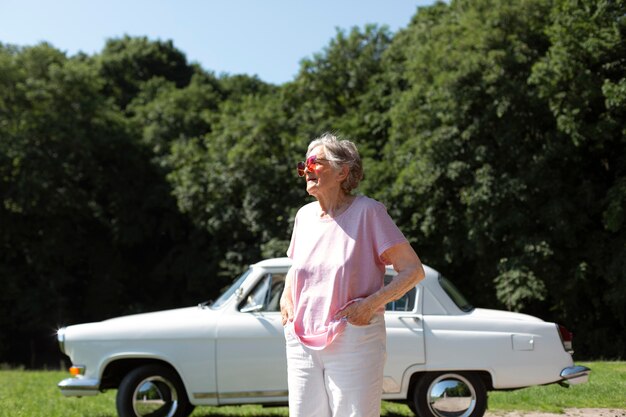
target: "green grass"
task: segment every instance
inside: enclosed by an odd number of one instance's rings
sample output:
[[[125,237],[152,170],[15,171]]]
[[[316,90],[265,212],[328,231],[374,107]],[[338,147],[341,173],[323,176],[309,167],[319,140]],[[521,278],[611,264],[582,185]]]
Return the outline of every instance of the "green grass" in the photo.
[[[532,387],[514,391],[504,392],[491,392],[489,396],[489,410],[499,410],[542,411],[559,413],[565,408],[609,408],[626,409],[626,362],[592,362],[588,363],[577,363],[593,369],[588,383],[576,385],[566,388],[557,385],[553,385]]]
[[[54,371],[37,371],[4,370],[0,372],[0,417],[116,417],[115,402],[115,391],[110,391],[93,397],[75,398],[66,398],[61,395],[56,385],[61,380],[69,376],[66,372]],[[561,412],[565,408],[613,408],[626,409],[626,362],[594,362],[582,364],[593,369],[589,383],[566,388],[555,385],[528,388],[509,392],[491,392],[489,398],[489,411],[508,410]],[[260,416],[271,417],[288,416],[287,407],[231,406],[227,407],[196,407],[192,417]],[[383,416],[389,417],[413,416],[407,406],[383,401]]]

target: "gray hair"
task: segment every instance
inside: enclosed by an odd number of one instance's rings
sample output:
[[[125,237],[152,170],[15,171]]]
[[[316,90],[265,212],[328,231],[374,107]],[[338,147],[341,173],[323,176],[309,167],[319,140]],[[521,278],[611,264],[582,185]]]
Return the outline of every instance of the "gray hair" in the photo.
[[[338,169],[347,164],[349,170],[348,175],[341,185],[342,190],[347,194],[357,187],[363,178],[363,169],[360,156],[355,144],[348,140],[341,140],[331,133],[325,133],[311,142],[308,147],[307,158],[312,150],[320,145],[324,147],[325,157],[333,168]]]

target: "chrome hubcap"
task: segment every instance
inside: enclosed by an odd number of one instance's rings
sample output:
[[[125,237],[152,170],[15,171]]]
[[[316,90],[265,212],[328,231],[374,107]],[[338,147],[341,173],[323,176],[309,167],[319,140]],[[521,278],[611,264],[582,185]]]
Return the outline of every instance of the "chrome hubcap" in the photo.
[[[431,411],[435,416],[442,417],[469,417],[474,410],[476,405],[476,393],[474,388],[468,380],[457,374],[445,374],[436,378],[431,384],[428,389],[428,405]]]
[[[165,417],[170,417],[174,415],[178,406],[177,392],[172,384],[164,378],[157,376],[152,376],[145,379],[138,384],[133,396],[133,409],[136,415],[142,417],[154,416]]]

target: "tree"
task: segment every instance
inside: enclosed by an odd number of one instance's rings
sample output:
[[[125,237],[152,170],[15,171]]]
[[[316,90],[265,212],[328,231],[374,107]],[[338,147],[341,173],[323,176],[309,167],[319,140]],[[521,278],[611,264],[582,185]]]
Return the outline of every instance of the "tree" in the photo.
[[[178,210],[162,170],[151,162],[153,155],[133,134],[121,111],[101,92],[103,83],[91,61],[80,58],[70,59],[46,44],[30,48],[4,48],[0,53],[0,70],[5,87],[0,94],[0,160],[0,187],[3,203],[0,209],[1,236],[0,269],[6,291],[2,291],[0,311],[0,356],[37,367],[58,349],[50,335],[55,327],[64,323],[102,319],[109,316],[179,305],[183,301],[205,299],[208,287],[198,279],[211,274],[204,249],[205,239]]]
[[[106,209],[100,205],[97,198],[101,164],[94,164],[96,149],[111,153],[116,152],[115,143],[124,134],[124,127],[118,115],[99,94],[101,85],[92,66],[78,60],[69,60],[60,52],[45,44],[30,48],[2,50],[2,64],[3,81],[9,81],[2,90],[1,156],[8,162],[1,167],[3,205],[0,209],[3,230],[1,263],[8,291],[2,293],[2,314],[3,338],[11,335],[12,342],[7,350],[24,361],[36,362],[33,346],[54,326],[54,322],[67,315],[72,316],[72,298],[87,288],[87,277],[94,265],[87,260],[104,247],[95,243],[93,237],[106,232]],[[109,294],[113,297],[118,286],[111,285]],[[105,295],[99,299],[106,303],[111,299]],[[115,267],[115,260],[110,260],[111,273]],[[30,358],[20,352],[32,352]]]
[[[566,217],[557,212],[559,222],[568,230],[561,254],[562,274],[551,282],[551,291],[559,296],[558,307],[564,319],[575,323],[586,335],[581,344],[583,352],[594,352],[600,344],[604,355],[619,356],[623,350],[626,340],[615,335],[623,335],[626,328],[626,231],[624,223],[624,208],[626,204],[626,131],[624,124],[626,105],[626,76],[624,71],[626,22],[623,17],[626,12],[626,1],[587,2],[571,0],[557,1],[552,11],[553,22],[547,30],[551,43],[548,53],[534,67],[531,82],[536,85],[541,97],[547,102],[556,126],[555,139],[569,152],[564,155],[570,162],[561,180],[560,188],[565,190],[563,205],[567,205]],[[612,344],[604,343],[610,338]]]
[[[395,181],[389,190],[381,190],[380,198],[391,203],[391,210],[428,261],[455,276],[471,278],[471,282],[462,279],[460,285],[474,294],[479,303],[488,303],[495,297],[493,279],[497,282],[501,301],[515,310],[545,296],[545,275],[540,258],[549,254],[543,230],[535,221],[532,205],[544,197],[533,194],[550,186],[540,183],[547,160],[534,158],[547,152],[544,133],[551,123],[542,115],[547,109],[527,83],[533,63],[545,53],[548,43],[540,28],[547,24],[549,6],[540,1],[511,5],[488,1],[460,2],[447,5],[441,3],[418,13],[407,30],[398,37],[405,59],[403,80],[397,80],[397,101],[390,111],[392,123],[390,141],[386,149]]]
[[[219,119],[219,106],[224,97],[219,81],[210,75],[196,74],[188,86],[178,89],[175,84],[160,77],[156,77],[144,83],[140,92],[127,108],[127,113],[131,115],[132,125],[137,128],[136,135],[142,138],[142,142],[149,147],[160,164],[165,165],[164,158],[169,154],[170,148],[176,141],[182,141],[211,132],[213,124]]]
[[[144,37],[130,37],[126,35],[121,38],[108,40],[102,52],[97,58],[100,76],[105,80],[104,90],[105,95],[114,97],[121,108],[125,108],[141,89],[141,84],[155,77],[160,77],[172,82],[179,88],[188,85],[194,72],[193,66],[188,65],[185,55],[175,48],[172,41],[151,41]]]
[[[322,52],[303,60],[296,80],[283,88],[285,106],[293,115],[289,122],[305,137],[310,140],[326,131],[336,131],[359,141],[361,151],[366,157],[375,156],[381,148],[385,138],[387,125],[380,115],[385,112],[384,103],[378,101],[378,94],[382,94],[377,83],[377,77],[383,72],[382,57],[392,38],[391,34],[386,27],[379,28],[374,25],[368,25],[362,30],[354,26],[348,33],[338,30],[336,35]]]
[[[179,141],[174,145],[170,161],[173,170],[168,177],[174,186],[180,210],[188,214],[198,226],[206,230],[213,238],[212,254],[222,261],[222,277],[230,277],[243,266],[262,257],[283,255],[289,238],[290,222],[300,189],[297,185],[292,135],[281,130],[286,120],[275,95],[259,96],[251,95],[242,100],[226,101],[221,108],[220,119],[211,132],[203,136],[186,141]]]
[[[479,304],[489,305],[495,296],[503,306],[577,326],[575,330],[592,335],[581,343],[582,354],[591,354],[609,327],[593,329],[598,319],[622,329],[624,313],[619,291],[606,295],[597,284],[606,279],[615,289],[623,287],[623,236],[621,222],[623,159],[623,72],[619,64],[624,58],[623,3],[600,2],[592,6],[574,1],[557,2],[537,1],[509,5],[490,1],[459,1],[420,10],[407,29],[396,37],[388,52],[400,74],[393,84],[396,101],[391,110],[391,138],[381,165],[392,170],[393,186],[377,195],[392,204],[390,209],[428,262],[453,275]],[[611,351],[614,356],[625,341],[620,340]]]

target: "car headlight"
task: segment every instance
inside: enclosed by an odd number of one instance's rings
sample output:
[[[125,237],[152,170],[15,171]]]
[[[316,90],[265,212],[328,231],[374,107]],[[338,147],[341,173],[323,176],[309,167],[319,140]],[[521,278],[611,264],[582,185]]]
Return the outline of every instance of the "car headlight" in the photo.
[[[57,338],[61,352],[65,354],[65,336],[66,328],[64,327],[57,330]]]

